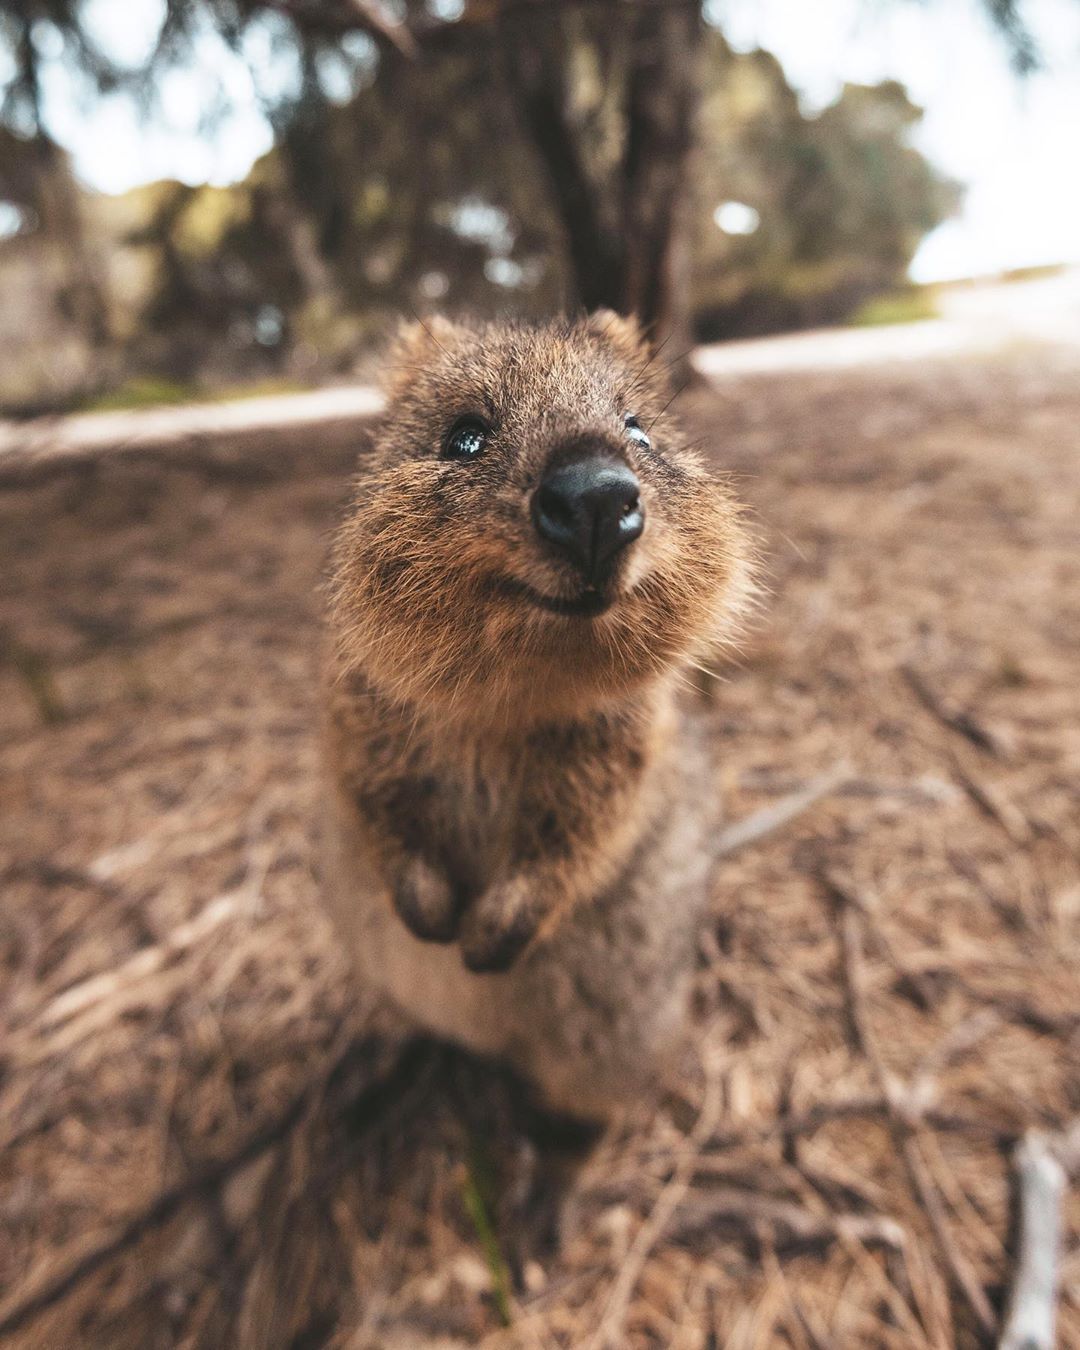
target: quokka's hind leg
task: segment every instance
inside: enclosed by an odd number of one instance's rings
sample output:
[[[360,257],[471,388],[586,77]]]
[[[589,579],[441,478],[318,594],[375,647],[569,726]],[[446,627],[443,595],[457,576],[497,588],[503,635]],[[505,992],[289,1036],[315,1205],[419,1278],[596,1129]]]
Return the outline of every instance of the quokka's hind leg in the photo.
[[[546,1264],[574,1232],[574,1197],[579,1173],[605,1130],[603,1122],[551,1111],[539,1105],[533,1087],[505,1067],[463,1055],[455,1074],[454,1090],[466,1135],[468,1184],[485,1209],[515,1287],[520,1291],[525,1288],[525,1271],[530,1260]]]
[[[520,1240],[517,1244],[515,1276],[521,1279],[526,1261],[533,1259],[544,1265],[574,1236],[577,1224],[577,1198],[579,1176],[605,1131],[606,1125],[602,1121],[546,1110],[527,1099],[519,1104],[519,1122],[523,1138],[532,1155],[530,1173],[522,1189],[520,1207]]]

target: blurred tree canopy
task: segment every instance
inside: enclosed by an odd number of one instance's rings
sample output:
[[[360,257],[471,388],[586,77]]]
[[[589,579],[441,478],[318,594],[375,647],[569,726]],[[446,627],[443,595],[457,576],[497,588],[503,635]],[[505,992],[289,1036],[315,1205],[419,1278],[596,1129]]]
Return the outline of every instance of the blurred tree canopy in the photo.
[[[605,304],[638,314],[658,332],[717,336],[841,318],[866,297],[898,282],[922,236],[954,208],[958,190],[938,177],[906,140],[920,113],[897,83],[846,88],[831,108],[809,117],[769,53],[734,54],[695,0],[167,0],[153,51],[138,70],[118,66],[93,40],[82,0],[0,0],[0,47],[12,70],[0,97],[0,201],[20,211],[20,228],[0,246],[0,262],[50,248],[50,302],[122,370],[161,371],[181,378],[344,367],[393,314],[409,308],[538,311]],[[226,189],[161,182],[113,199],[79,191],[42,115],[41,54],[61,42],[65,60],[103,92],[128,88],[151,108],[163,70],[189,61],[208,25],[245,55],[257,34],[263,59],[282,73],[265,105],[276,143],[242,183]],[[985,0],[1022,64],[1033,58],[1014,0]]]
[[[850,315],[861,302],[900,283],[923,236],[952,212],[960,199],[958,186],[941,178],[906,139],[922,114],[901,85],[891,80],[875,86],[846,85],[835,102],[815,117],[804,116],[775,56],[760,51],[723,61],[721,72],[707,82],[702,109],[700,203],[694,217],[693,276],[695,326],[700,336],[710,338],[833,322]],[[725,196],[752,209],[747,232],[724,230],[725,208],[714,209]]]

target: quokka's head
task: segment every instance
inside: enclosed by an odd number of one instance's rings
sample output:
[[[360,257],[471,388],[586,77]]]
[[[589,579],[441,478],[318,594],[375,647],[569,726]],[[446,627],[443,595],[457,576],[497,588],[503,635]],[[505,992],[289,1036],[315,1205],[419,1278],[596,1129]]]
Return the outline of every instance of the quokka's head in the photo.
[[[343,667],[359,667],[384,692],[453,716],[515,722],[579,712],[614,701],[704,650],[714,650],[732,632],[750,588],[747,537],[733,495],[684,443],[665,408],[671,395],[661,368],[635,324],[604,311],[585,319],[534,326],[497,323],[469,326],[438,320],[403,331],[385,379],[388,406],[361,467],[354,499],[336,542],[331,618]]]

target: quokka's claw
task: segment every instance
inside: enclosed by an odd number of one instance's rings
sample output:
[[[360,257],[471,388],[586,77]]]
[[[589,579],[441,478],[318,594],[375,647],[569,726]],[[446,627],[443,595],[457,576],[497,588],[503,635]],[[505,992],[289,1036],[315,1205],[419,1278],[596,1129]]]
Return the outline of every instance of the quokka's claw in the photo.
[[[456,938],[460,924],[462,905],[449,879],[421,859],[412,859],[393,891],[394,908],[402,921],[416,937],[423,941],[444,944],[451,942]]]

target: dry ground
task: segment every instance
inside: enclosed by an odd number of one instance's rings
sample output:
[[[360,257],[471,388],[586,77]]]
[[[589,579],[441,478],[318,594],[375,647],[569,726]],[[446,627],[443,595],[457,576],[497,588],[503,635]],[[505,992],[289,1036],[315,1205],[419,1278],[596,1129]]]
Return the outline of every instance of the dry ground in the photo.
[[[684,1109],[646,1110],[602,1149],[587,1173],[576,1240],[507,1307],[494,1281],[482,1153],[500,1175],[499,1085],[482,1069],[435,1047],[415,1045],[395,1069],[395,1043],[352,1007],[339,958],[314,904],[312,695],[321,557],[355,447],[349,431],[109,458],[7,476],[0,491],[0,819],[2,858],[0,1125],[0,1338],[28,1347],[697,1347],[966,1347],[993,1343],[1014,1253],[1010,1150],[1026,1126],[1066,1127],[1080,1110],[1080,364],[1065,350],[1034,350],[844,373],[746,376],[685,398],[685,417],[754,503],[770,560],[773,597],[742,662],[708,690],[722,767],[711,791],[739,818],[843,763],[844,783],[786,829],[724,861],[700,961],[697,1050],[682,1068]],[[1080,1196],[1068,1211],[1059,1343],[1080,1348]],[[486,1142],[464,1103],[485,1101]]]

